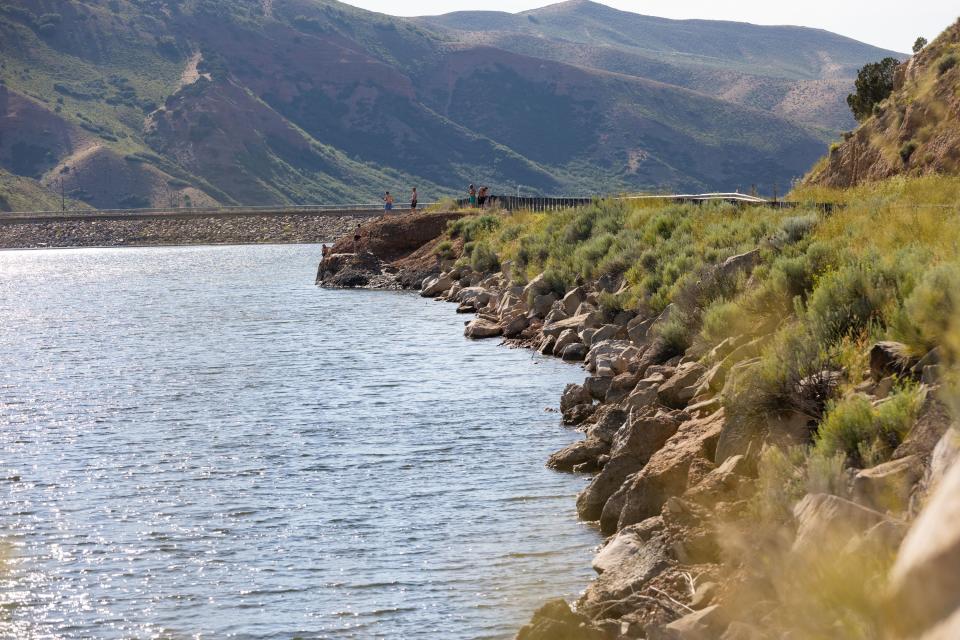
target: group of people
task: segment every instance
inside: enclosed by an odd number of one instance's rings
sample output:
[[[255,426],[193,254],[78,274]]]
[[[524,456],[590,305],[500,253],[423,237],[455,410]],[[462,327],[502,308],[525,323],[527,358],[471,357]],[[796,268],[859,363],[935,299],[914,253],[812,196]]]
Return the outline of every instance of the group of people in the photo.
[[[384,203],[384,211],[392,211],[394,203],[394,198],[389,191],[386,191],[382,199]],[[418,204],[418,197],[417,188],[413,187],[411,192],[410,201],[410,211],[416,211]]]
[[[481,186],[478,190],[473,184],[470,184],[468,193],[469,195],[469,201],[471,208],[484,208],[489,198],[489,188],[485,186]]]

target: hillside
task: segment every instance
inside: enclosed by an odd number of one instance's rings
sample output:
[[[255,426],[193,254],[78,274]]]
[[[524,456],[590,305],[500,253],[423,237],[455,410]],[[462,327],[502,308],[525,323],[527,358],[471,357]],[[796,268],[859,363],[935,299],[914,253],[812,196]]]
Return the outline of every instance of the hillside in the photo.
[[[576,1],[514,16],[494,14],[476,38],[442,23],[482,23],[472,16],[406,20],[367,12],[335,2],[312,0],[138,0],[6,0],[0,12],[0,169],[58,190],[61,178],[70,196],[97,207],[169,206],[207,204],[332,203],[375,199],[385,189],[404,193],[416,183],[424,200],[460,192],[469,182],[490,184],[494,190],[566,194],[657,189],[693,190],[783,186],[804,172],[848,120],[842,103],[855,67],[888,53],[816,30],[701,22],[662,21]]]
[[[587,0],[571,0],[554,5],[516,14],[497,12],[459,12],[417,19],[423,24],[451,30],[461,42],[482,43],[527,55],[646,78],[688,88],[735,103],[771,111],[794,123],[836,132],[854,125],[844,100],[857,70],[865,62],[888,56],[904,58],[900,53],[885,51],[826,31],[790,26],[761,26],[735,22],[663,19],[619,10]]]
[[[842,142],[832,147],[829,156],[816,165],[804,181],[805,186],[848,187],[897,175],[915,176],[937,174],[960,174],[960,78],[960,20],[898,69],[893,94],[875,107],[873,114],[855,132]]]

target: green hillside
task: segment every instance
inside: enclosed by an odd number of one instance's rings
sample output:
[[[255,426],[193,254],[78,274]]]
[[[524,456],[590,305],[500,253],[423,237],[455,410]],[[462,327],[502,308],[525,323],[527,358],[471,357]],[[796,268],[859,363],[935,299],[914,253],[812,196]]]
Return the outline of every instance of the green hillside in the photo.
[[[822,32],[703,22],[699,48],[681,51],[671,24],[645,46],[615,49],[627,56],[621,65],[577,65],[578,37],[613,52],[608,43],[636,38],[640,32],[620,15],[589,4],[568,4],[508,18],[511,22],[539,20],[555,32],[547,48],[465,44],[461,34],[436,23],[395,18],[320,0],[4,0],[0,11],[0,168],[50,187],[63,181],[70,197],[100,207],[372,201],[386,189],[403,192],[416,183],[424,200],[461,192],[469,182],[489,184],[493,190],[575,194],[653,189],[730,189],[758,184],[766,193],[804,173],[839,127],[830,110],[806,109],[802,118],[782,112],[779,85],[789,75],[820,83],[825,73],[812,59],[832,41],[842,41],[842,66],[854,66],[884,53]],[[712,88],[696,79],[758,70],[746,61],[765,57],[778,73],[731,100],[727,81]],[[627,67],[641,52],[649,66],[630,74]],[[766,48],[744,49],[762,33]],[[514,29],[514,36],[536,42],[540,37]],[[709,46],[726,49],[731,51],[713,58]],[[577,25],[585,10],[591,22]]]

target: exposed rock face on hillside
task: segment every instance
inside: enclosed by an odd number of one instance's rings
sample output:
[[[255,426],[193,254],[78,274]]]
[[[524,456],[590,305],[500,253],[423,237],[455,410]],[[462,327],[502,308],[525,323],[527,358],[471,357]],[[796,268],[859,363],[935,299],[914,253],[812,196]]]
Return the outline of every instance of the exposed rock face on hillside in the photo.
[[[899,175],[960,174],[960,45],[960,21],[898,69],[894,93],[874,110],[874,114],[845,141],[833,148],[829,156],[806,177],[805,183],[842,188]]]

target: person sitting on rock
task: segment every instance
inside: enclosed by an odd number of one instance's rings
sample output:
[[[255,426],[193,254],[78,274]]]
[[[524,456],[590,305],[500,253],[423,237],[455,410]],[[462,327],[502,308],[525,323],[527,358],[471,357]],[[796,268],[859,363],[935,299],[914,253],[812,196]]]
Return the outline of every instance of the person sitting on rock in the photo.
[[[322,257],[325,258],[328,256],[329,252],[329,248],[325,243],[323,244],[322,245]]]

